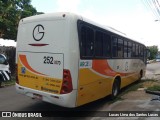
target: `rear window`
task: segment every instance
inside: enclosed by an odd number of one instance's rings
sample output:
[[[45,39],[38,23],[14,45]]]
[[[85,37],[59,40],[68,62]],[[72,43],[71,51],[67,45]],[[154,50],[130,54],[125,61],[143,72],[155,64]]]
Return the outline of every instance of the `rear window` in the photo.
[[[5,57],[2,55],[0,55],[0,64],[4,64],[6,61]]]

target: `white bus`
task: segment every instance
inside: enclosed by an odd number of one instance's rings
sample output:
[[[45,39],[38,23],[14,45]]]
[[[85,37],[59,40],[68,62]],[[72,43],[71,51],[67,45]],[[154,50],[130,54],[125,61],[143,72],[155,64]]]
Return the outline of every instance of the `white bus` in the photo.
[[[146,47],[142,44],[129,38],[115,30],[108,27],[105,27],[91,21],[81,16],[70,13],[55,13],[51,14],[46,14],[34,16],[22,19],[19,24],[17,40],[16,62],[17,66],[17,73],[16,90],[20,93],[29,96],[33,98],[37,98],[50,103],[66,107],[77,107],[104,97],[110,95],[113,97],[117,96],[120,89],[140,79],[144,76],[146,69]]]

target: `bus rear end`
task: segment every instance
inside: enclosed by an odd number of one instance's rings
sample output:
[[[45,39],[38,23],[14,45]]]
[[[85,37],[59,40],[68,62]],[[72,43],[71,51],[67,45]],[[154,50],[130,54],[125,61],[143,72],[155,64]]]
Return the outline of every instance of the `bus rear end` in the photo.
[[[72,81],[76,76],[72,74],[73,69],[71,69],[70,64],[70,45],[72,45],[69,40],[70,40],[70,24],[71,20],[69,18],[66,14],[62,14],[58,14],[40,15],[27,18],[21,20],[19,24],[17,40],[16,63],[17,61],[17,75],[16,90],[20,93],[26,95],[30,97],[35,98],[58,105],[66,107],[76,107],[76,96],[77,88],[76,83]]]

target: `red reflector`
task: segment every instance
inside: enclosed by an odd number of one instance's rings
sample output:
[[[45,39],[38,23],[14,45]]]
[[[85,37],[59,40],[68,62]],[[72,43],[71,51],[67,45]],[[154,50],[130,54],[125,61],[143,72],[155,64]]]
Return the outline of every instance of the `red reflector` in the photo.
[[[31,46],[35,46],[39,47],[49,45],[47,44],[28,44]]]
[[[71,75],[69,70],[64,69],[63,72],[63,80],[60,94],[65,94],[69,93],[73,90],[72,81]]]

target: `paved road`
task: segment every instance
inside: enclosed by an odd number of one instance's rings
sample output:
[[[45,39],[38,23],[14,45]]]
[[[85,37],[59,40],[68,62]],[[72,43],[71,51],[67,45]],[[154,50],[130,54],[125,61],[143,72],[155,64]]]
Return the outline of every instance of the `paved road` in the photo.
[[[0,88],[0,111],[64,111],[62,112],[69,111],[88,111],[98,111],[104,109],[108,107],[108,102],[111,101],[107,98],[99,100],[84,106],[76,108],[66,108],[58,106],[48,103],[33,99],[32,99],[29,97],[19,94],[17,94],[15,90],[15,86],[10,86],[8,87]],[[7,117],[7,120],[12,120],[13,118],[8,118]],[[15,118],[13,119],[18,120],[21,118]],[[6,119],[6,118],[0,118],[0,119],[4,120],[2,119],[6,120]],[[50,119],[52,118],[45,118],[45,120]],[[64,119],[63,116],[62,118],[58,118],[59,119]],[[56,118],[53,119],[57,120],[57,118]],[[80,118],[75,118],[78,119],[82,119]],[[88,120],[88,118],[84,118],[86,119]],[[26,120],[28,119],[26,118],[25,118]],[[36,119],[37,118],[33,119],[36,120]],[[54,112],[53,113],[54,115]]]
[[[155,62],[157,63],[147,64],[147,71],[149,71],[155,73],[159,73],[160,75],[160,62]]]
[[[124,111],[149,110],[156,110],[160,111],[160,102],[158,101],[151,101],[151,99],[156,96],[154,96],[147,94],[143,91],[141,91],[131,92],[128,94],[123,96],[124,98],[124,100],[122,101],[118,101],[112,104],[109,104],[110,100],[107,98],[102,99],[89,104],[78,108],[72,109],[60,107],[52,104],[36,100],[34,100],[29,97],[19,94],[16,93],[15,88],[14,86],[10,86],[8,87],[0,88],[0,111],[58,111],[73,111],[77,110],[84,111],[82,110],[101,111]],[[154,74],[159,74],[160,72],[160,63],[155,63],[153,64],[148,64],[147,69],[147,77],[152,75],[153,76],[157,76]],[[85,118],[88,119],[97,120],[102,119],[99,117],[95,117],[91,118]],[[116,119],[120,119],[118,118],[113,118]],[[148,118],[144,118],[146,119],[148,120]],[[155,120],[157,119],[155,118],[154,118]]]
[[[156,62],[158,63],[147,64],[147,67],[146,76],[143,78],[147,79],[145,78],[152,79],[152,78],[155,79],[160,80],[160,62]]]
[[[0,88],[0,111],[38,111],[36,110],[45,111],[54,110],[52,111],[60,110],[64,110],[62,111],[68,110],[72,110],[72,108],[66,108],[58,106],[48,103],[44,102],[34,99],[31,98],[20,94],[17,94],[15,90],[15,86],[8,86],[10,87]],[[78,110],[95,110],[95,111],[100,109],[102,105],[106,105],[104,103],[110,100],[107,98],[104,100],[100,100],[96,102],[94,102],[90,104],[77,108],[75,109]]]

